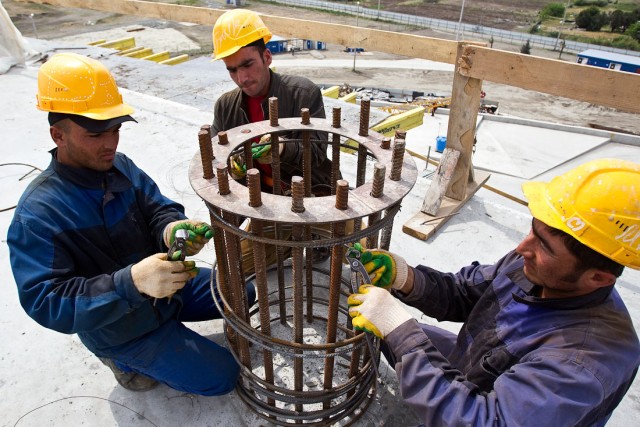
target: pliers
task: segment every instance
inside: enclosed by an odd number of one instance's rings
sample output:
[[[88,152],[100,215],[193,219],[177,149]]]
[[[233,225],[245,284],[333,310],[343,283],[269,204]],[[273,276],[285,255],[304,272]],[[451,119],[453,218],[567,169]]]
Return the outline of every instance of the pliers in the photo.
[[[167,261],[173,261],[173,255],[180,249],[180,258],[174,261],[184,261],[186,256],[185,245],[186,247],[186,242],[189,238],[189,234],[187,230],[180,229],[175,232],[174,241],[171,245],[167,253]],[[157,298],[155,298],[153,305],[155,306],[157,302]],[[172,301],[171,300],[172,296],[168,296],[168,302]]]
[[[345,258],[351,270],[351,285],[353,293],[358,293],[359,286],[357,277],[358,273],[361,275],[362,280],[361,284],[371,284],[371,280],[368,273],[360,260],[361,256],[361,252],[351,246],[347,246],[347,249],[345,253]],[[376,377],[380,378],[376,357],[375,346],[373,340],[373,336],[369,333],[365,333],[365,337]]]

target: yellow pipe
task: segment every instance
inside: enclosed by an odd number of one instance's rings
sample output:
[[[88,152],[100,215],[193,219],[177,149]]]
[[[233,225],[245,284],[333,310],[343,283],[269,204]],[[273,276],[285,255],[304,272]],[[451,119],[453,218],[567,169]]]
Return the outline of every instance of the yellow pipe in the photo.
[[[183,54],[169,59],[168,60],[160,61],[159,64],[168,65],[174,65],[185,62],[189,60],[189,56],[187,54]]]
[[[106,42],[106,39],[102,39],[98,40],[88,43],[88,45],[93,46],[95,46]]]
[[[346,102],[356,104],[357,92],[354,91],[338,99]]]

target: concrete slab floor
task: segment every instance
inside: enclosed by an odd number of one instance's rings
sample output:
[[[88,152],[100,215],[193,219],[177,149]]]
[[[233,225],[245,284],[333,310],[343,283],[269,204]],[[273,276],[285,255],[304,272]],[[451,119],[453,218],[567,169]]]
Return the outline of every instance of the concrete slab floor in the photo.
[[[13,426],[71,425],[174,426],[262,426],[270,424],[248,411],[235,393],[220,397],[200,397],[179,392],[163,386],[146,393],[132,393],[117,385],[110,371],[85,349],[77,338],[45,329],[28,317],[19,305],[15,284],[11,273],[5,236],[14,211],[0,212],[0,278],[4,286],[0,287],[0,325],[3,339],[0,348],[0,378],[2,425]],[[126,61],[126,67],[136,72],[138,89],[123,89],[124,99],[136,109],[138,124],[126,123],[123,127],[119,149],[130,157],[157,182],[164,194],[185,205],[189,217],[207,219],[206,209],[190,187],[186,170],[197,149],[197,131],[200,125],[212,122],[211,107],[192,106],[162,98],[167,89],[149,83],[150,71],[140,72],[137,66],[154,69],[157,65]],[[444,271],[454,271],[472,261],[493,262],[517,244],[529,230],[531,218],[526,208],[483,188],[433,237],[424,243],[401,232],[402,224],[418,211],[430,181],[419,175],[416,185],[406,198],[396,219],[390,249],[403,254],[411,266],[422,263]],[[37,65],[14,69],[0,77],[0,92],[3,96],[1,159],[3,163],[25,163],[43,169],[50,163],[47,151],[54,147],[48,136],[46,114],[35,109]],[[382,425],[399,426],[420,424],[400,399],[394,372],[383,362],[378,397],[356,426]],[[577,151],[566,157],[559,146],[554,150],[560,158],[534,173],[545,179],[596,156],[604,155],[638,160],[638,146],[603,143],[591,151]],[[31,168],[27,166],[2,166],[0,170],[0,208],[14,206],[31,176],[21,179]],[[640,272],[627,269],[616,285],[631,313],[636,329],[640,331]],[[634,426],[640,418],[640,378],[636,380],[609,422],[611,426]],[[489,183],[517,194],[522,178],[494,172]],[[222,343],[222,321],[193,325],[194,330]],[[528,159],[508,155],[512,138],[501,135],[499,126],[490,134],[506,148],[502,163],[511,161],[518,165]],[[182,84],[193,82],[203,88],[209,75],[203,76],[197,69],[186,77],[190,67],[182,67]],[[201,264],[210,264],[215,258],[211,246],[197,257]],[[108,60],[110,69],[118,69],[119,60],[101,51],[96,59]],[[221,77],[218,93],[233,87],[231,82]],[[455,332],[460,327],[456,324],[444,322],[438,325]],[[438,323],[411,310],[420,321],[433,324]],[[410,140],[409,147],[424,152],[424,147]],[[535,140],[535,134],[521,135],[523,141]],[[118,83],[126,77],[115,73]],[[418,160],[418,171],[425,166]],[[91,49],[81,53],[95,55]],[[478,157],[484,148],[478,145]]]

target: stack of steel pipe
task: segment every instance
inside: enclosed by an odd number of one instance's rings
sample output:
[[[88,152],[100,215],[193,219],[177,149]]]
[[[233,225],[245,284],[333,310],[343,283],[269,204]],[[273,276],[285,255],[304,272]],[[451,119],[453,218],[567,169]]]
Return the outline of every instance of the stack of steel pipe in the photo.
[[[373,365],[379,363],[380,353],[370,355],[363,334],[353,330],[345,301],[351,291],[348,267],[343,263],[346,245],[364,241],[368,247],[389,247],[393,221],[402,200],[416,183],[417,171],[414,161],[404,150],[404,134],[398,133],[393,144],[381,135],[368,130],[369,99],[362,100],[359,126],[341,123],[341,108],[334,108],[332,120],[310,118],[308,109],[303,109],[299,118],[278,118],[277,98],[270,98],[269,120],[245,125],[211,136],[210,126],[203,126],[198,135],[200,149],[191,162],[189,175],[192,187],[206,204],[215,233],[213,238],[217,262],[217,287],[212,287],[214,299],[224,316],[230,349],[241,366],[241,376],[237,389],[238,394],[255,413],[277,425],[322,425],[350,423],[362,416],[375,396],[376,380]],[[265,135],[270,135],[271,153],[278,153],[279,144],[301,142],[303,149],[303,170],[288,183],[290,194],[283,195],[281,167],[277,155],[272,156],[273,193],[261,191],[259,170],[253,167],[250,148]],[[311,144],[328,144],[332,153],[331,191],[322,196],[312,195],[311,168]],[[230,178],[230,157],[244,152],[247,165],[246,181],[240,182]],[[253,280],[257,290],[257,302],[250,308],[247,303],[246,284]],[[331,255],[328,261],[314,264],[313,255],[321,247]],[[342,178],[342,169],[353,169],[350,164],[356,164],[353,184]],[[241,260],[246,246],[253,250],[249,269]],[[342,149],[355,143],[357,147],[354,154]],[[356,162],[345,156],[357,156]]]

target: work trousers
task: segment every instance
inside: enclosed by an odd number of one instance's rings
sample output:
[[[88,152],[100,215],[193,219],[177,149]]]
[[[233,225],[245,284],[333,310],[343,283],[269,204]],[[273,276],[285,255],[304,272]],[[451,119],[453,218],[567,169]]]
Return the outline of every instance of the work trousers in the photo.
[[[189,393],[208,396],[221,395],[231,392],[235,388],[239,372],[239,367],[229,350],[186,327],[182,322],[195,322],[222,318],[213,300],[210,286],[211,270],[207,268],[201,268],[199,274],[182,289],[180,294],[183,301],[183,306],[176,318],[166,322],[154,331],[140,338],[111,349],[99,357],[107,357],[115,361],[116,365],[125,372],[134,371],[152,378],[174,389]],[[257,300],[254,285],[250,282],[247,286],[247,298],[250,306]],[[167,304],[166,299],[160,299],[156,304]]]

